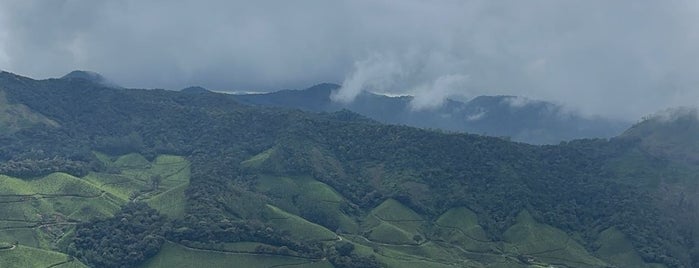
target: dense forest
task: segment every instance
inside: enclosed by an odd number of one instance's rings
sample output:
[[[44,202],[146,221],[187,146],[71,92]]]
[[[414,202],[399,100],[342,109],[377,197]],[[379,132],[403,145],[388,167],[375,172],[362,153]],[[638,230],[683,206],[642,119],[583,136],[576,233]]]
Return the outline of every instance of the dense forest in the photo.
[[[548,146],[537,146],[512,142],[505,139],[381,124],[348,111],[329,113],[308,113],[296,110],[251,107],[240,104],[223,94],[111,88],[82,79],[34,80],[4,72],[0,76],[0,89],[9,103],[21,104],[57,124],[36,123],[15,131],[0,132],[0,173],[28,180],[56,172],[64,172],[77,177],[108,170],[92,152],[98,151],[111,155],[138,153],[150,160],[161,154],[183,155],[191,164],[191,180],[185,192],[186,199],[185,216],[178,219],[167,218],[145,204],[133,201],[112,217],[95,219],[78,224],[70,243],[63,251],[94,267],[133,267],[156,254],[166,240],[193,247],[215,248],[226,243],[245,241],[265,243],[256,249],[260,253],[328,260],[336,267],[378,267],[384,265],[371,255],[357,253],[354,244],[341,241],[305,241],[269,224],[270,216],[264,213],[266,204],[285,207],[283,200],[259,191],[258,182],[263,176],[308,176],[331,187],[345,198],[340,203],[341,212],[354,218],[362,218],[386,200],[393,199],[429,220],[435,220],[451,208],[465,207],[476,213],[489,241],[501,241],[507,229],[514,225],[521,211],[526,210],[538,221],[559,229],[572,236],[590,252],[595,252],[601,231],[613,227],[627,236],[644,261],[674,267],[699,267],[698,231],[694,221],[697,200],[689,197],[697,184],[696,165],[657,152],[642,135],[623,135],[616,138],[579,140]],[[311,201],[293,200],[300,216],[335,232],[340,224],[329,217]],[[240,163],[265,155],[264,165],[253,168]]]

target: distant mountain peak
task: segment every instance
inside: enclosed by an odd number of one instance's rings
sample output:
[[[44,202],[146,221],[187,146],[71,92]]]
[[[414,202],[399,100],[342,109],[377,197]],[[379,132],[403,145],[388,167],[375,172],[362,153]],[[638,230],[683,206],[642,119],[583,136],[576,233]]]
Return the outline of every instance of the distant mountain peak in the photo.
[[[337,90],[342,87],[340,85],[331,83],[322,83],[313,86],[309,88],[301,90],[302,91],[312,95],[320,95],[324,97],[329,97],[332,91]]]
[[[663,122],[671,122],[681,120],[687,120],[696,122],[699,121],[699,109],[695,107],[676,107],[674,108],[670,108],[653,114],[649,116],[644,117],[643,121],[653,120]]]
[[[75,70],[61,77],[61,79],[83,79],[95,82],[102,82],[107,80],[100,74],[96,72],[80,70]]]
[[[690,129],[694,129],[699,132],[699,109],[692,107],[677,107],[664,110],[645,117],[638,123],[634,125],[623,134],[626,136],[630,136],[643,137],[651,135],[658,135],[662,133],[673,136],[677,136],[677,130],[683,133]]]
[[[699,135],[699,111],[697,108],[685,107],[678,107],[665,110],[646,117],[640,122],[631,127],[622,134],[622,137],[626,137],[637,138],[641,140],[643,146],[650,152],[657,155],[695,164],[699,164],[699,141],[697,138]]]
[[[108,80],[100,74],[96,72],[80,70],[75,70],[59,78],[66,80],[73,80],[78,79],[90,81],[104,86],[111,87],[121,87]]]
[[[337,84],[331,83],[319,83],[321,84],[317,84],[305,90],[310,90],[327,89],[338,89],[342,86]]]
[[[192,86],[180,90],[180,92],[192,94],[210,93],[211,91],[203,87],[199,86]]]

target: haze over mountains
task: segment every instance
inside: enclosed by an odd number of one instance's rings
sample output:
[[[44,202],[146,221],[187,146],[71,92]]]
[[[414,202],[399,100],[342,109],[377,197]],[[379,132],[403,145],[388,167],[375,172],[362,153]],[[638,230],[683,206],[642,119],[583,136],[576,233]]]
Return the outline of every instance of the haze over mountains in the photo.
[[[320,84],[304,90],[285,90],[263,94],[254,94],[234,95],[234,99],[247,104],[293,108],[317,112],[330,112],[347,109],[384,123],[399,124],[424,128],[430,128],[510,138],[515,141],[537,144],[555,144],[562,141],[583,138],[608,138],[618,135],[632,124],[621,120],[615,120],[598,117],[587,118],[575,112],[566,110],[563,106],[543,101],[533,100],[515,96],[480,96],[465,102],[447,99],[444,104],[434,108],[416,110],[412,104],[413,96],[391,97],[363,91],[350,103],[331,101],[331,93],[340,89],[338,84]]]

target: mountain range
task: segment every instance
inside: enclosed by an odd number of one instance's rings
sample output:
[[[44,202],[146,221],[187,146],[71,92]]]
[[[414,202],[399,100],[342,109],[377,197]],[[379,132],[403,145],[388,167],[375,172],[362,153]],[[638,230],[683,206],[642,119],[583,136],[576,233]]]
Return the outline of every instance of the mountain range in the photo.
[[[599,117],[586,117],[553,103],[514,96],[478,96],[466,102],[447,99],[443,105],[434,108],[417,110],[412,106],[413,96],[392,97],[363,91],[354,101],[347,103],[333,101],[330,95],[341,87],[335,84],[320,84],[303,90],[284,90],[270,93],[234,95],[234,99],[244,104],[302,109],[306,111],[321,112],[331,112],[347,109],[384,123],[405,125],[423,128],[428,128],[509,138],[515,141],[537,144],[556,144],[562,141],[584,138],[609,138],[620,134],[632,124],[621,120],[616,120]]]
[[[695,109],[676,109],[649,116],[613,138],[568,140],[554,145],[531,145],[496,137],[386,124],[349,110],[315,112],[250,104],[239,97],[193,88],[183,91],[125,89],[82,78],[36,80],[2,71],[0,81],[0,267],[227,267],[232,265],[258,267],[699,267],[699,167],[699,120]],[[483,98],[500,104],[508,97]]]

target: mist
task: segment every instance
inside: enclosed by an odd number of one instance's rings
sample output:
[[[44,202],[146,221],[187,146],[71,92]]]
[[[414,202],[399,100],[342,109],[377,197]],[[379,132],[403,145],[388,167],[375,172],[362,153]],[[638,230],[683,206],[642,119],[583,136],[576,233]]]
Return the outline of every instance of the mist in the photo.
[[[88,0],[32,1],[9,0],[0,2],[0,69],[36,78],[58,77],[75,69],[93,70],[125,87],[178,89],[193,85],[224,91],[268,91],[289,88],[303,88],[322,82],[335,82],[344,86],[332,95],[335,101],[350,102],[364,90],[390,94],[410,94],[416,97],[410,106],[415,109],[429,109],[440,106],[446,98],[468,98],[480,95],[513,95],[557,102],[585,114],[632,120],[674,106],[696,106],[699,102],[699,6],[696,1],[440,1],[404,0],[356,1],[196,1],[94,1]]]

